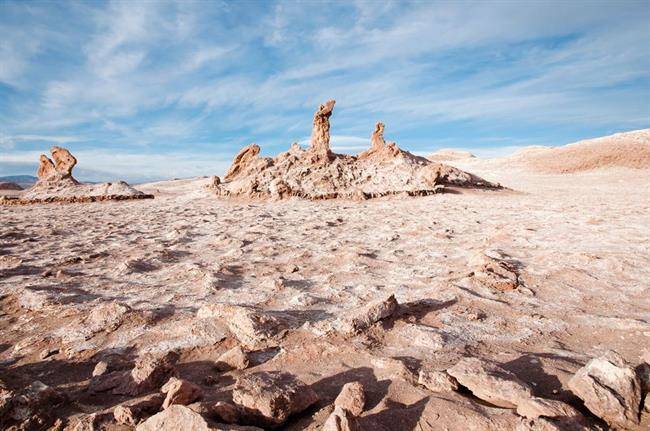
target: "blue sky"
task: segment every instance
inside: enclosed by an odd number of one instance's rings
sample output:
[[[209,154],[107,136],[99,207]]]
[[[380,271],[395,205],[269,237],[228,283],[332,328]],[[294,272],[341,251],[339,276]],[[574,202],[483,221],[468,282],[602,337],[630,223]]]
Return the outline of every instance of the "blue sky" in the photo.
[[[332,97],[337,100],[332,126],[334,150],[354,153],[367,147],[375,121],[386,122],[386,137],[406,149],[424,154],[441,147],[468,149],[483,156],[500,155],[524,145],[561,145],[572,141],[650,126],[650,1],[562,1],[442,2],[318,1],[89,2],[33,2],[0,0],[0,175],[34,172],[38,155],[54,144],[70,148],[79,160],[77,176],[87,180],[125,179],[132,181],[223,173],[235,153],[243,146],[256,141],[268,156],[284,150],[293,142],[307,143],[316,105]]]

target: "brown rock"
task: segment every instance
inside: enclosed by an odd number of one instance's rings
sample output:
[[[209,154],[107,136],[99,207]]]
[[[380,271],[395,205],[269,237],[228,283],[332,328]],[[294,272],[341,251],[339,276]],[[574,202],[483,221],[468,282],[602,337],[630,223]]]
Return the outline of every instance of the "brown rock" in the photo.
[[[498,251],[492,250],[476,256],[473,261],[474,271],[473,277],[485,286],[501,291],[508,291],[516,289],[520,286],[519,271],[514,262],[502,253]]]
[[[335,100],[328,100],[325,104],[321,104],[314,115],[312,133],[310,143],[310,151],[319,158],[325,159],[329,159],[331,153],[329,144],[330,140],[330,126],[329,119],[332,114],[335,103]]]
[[[111,332],[118,328],[123,322],[126,316],[132,310],[128,305],[113,302],[103,303],[96,306],[91,310],[84,322],[85,327],[92,333],[102,332]]]
[[[240,412],[238,408],[232,404],[222,401],[217,401],[210,409],[210,413],[220,422],[230,424],[235,424],[239,422],[240,418]]]
[[[533,397],[529,399],[523,399],[517,406],[516,410],[518,415],[531,419],[535,419],[540,417],[555,418],[582,418],[582,415],[573,407],[561,401],[545,399],[536,397]]]
[[[37,176],[39,179],[46,179],[51,177],[55,175],[56,171],[54,163],[44,154],[41,154],[39,160],[39,166],[37,172]]]
[[[116,407],[113,412],[115,421],[119,424],[131,426],[136,426],[142,419],[159,411],[166,397],[161,393],[156,393],[134,400],[130,400]]]
[[[385,318],[390,316],[396,311],[398,304],[393,294],[385,298],[374,301],[363,307],[353,310],[344,317],[338,319],[335,325],[339,331],[347,335],[354,335],[367,329],[375,323]]]
[[[462,385],[468,388],[477,397],[499,407],[516,408],[519,403],[532,397],[532,392],[529,386],[520,380],[513,374],[493,362],[476,358],[465,358],[446,371]]]
[[[348,411],[356,416],[360,415],[364,409],[366,399],[363,385],[359,382],[351,382],[345,384],[337,398],[335,400],[334,404]]]
[[[336,406],[334,410],[324,423],[322,431],[362,431],[363,429],[359,423],[355,415],[340,406]]]
[[[112,393],[118,395],[127,395],[136,396],[157,389],[167,380],[172,376],[176,375],[174,364],[178,358],[177,354],[169,351],[166,355],[160,356],[149,354],[145,354],[137,359],[134,368],[130,371],[116,371],[96,376],[92,378],[89,386],[89,391],[94,392],[101,392],[112,390]]]
[[[279,318],[271,314],[258,309],[254,307],[224,304],[207,304],[199,309],[196,316],[201,319],[212,318],[220,319],[239,340],[244,344],[252,346],[264,341],[271,340],[281,335],[286,327],[285,323]]]
[[[19,185],[13,182],[0,182],[0,190],[6,190],[19,191],[24,189]]]
[[[635,372],[620,355],[613,351],[609,351],[602,356],[591,360],[569,380],[568,385],[573,392],[584,401],[585,405],[590,411],[613,427],[628,428],[634,429],[639,423],[641,396],[641,383]]]
[[[67,149],[56,146],[51,148],[51,152],[54,162],[56,172],[62,176],[67,177],[71,176],[73,167],[76,165],[77,161],[76,159]]]
[[[224,180],[228,181],[235,177],[249,165],[252,160],[257,157],[260,151],[260,147],[255,144],[250,144],[242,149],[235,157],[231,166],[225,175]],[[213,184],[217,186],[221,183]]]
[[[228,371],[236,369],[241,370],[248,368],[250,362],[248,357],[248,353],[240,346],[236,346],[222,354],[217,360],[215,366],[219,371]]]
[[[245,411],[247,417],[252,419],[253,425],[257,424],[274,428],[284,423],[290,415],[301,412],[319,400],[314,391],[308,386],[289,373],[277,372],[258,372],[239,378],[233,392],[233,401]]]
[[[450,392],[458,389],[458,383],[454,377],[450,376],[447,372],[427,369],[421,369],[418,378],[418,383],[424,386],[428,389],[434,392]]]
[[[203,394],[201,388],[191,382],[173,377],[172,377],[161,387],[161,392],[167,394],[162,406],[163,409],[166,409],[173,405],[179,404],[186,405],[191,403],[202,397]]]
[[[66,397],[54,389],[39,381],[34,381],[32,384],[20,391],[10,400],[9,417],[20,424],[19,429],[38,429],[54,422],[54,415],[56,408],[65,403]]]
[[[181,430],[186,431],[209,431],[212,429],[201,415],[182,405],[173,405],[166,409],[151,417],[136,427],[136,431],[177,431]]]

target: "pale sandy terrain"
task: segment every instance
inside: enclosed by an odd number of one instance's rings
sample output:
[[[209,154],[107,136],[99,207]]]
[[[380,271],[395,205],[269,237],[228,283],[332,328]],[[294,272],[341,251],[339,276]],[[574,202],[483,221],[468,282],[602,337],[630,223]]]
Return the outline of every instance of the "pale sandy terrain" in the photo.
[[[650,344],[650,170],[611,168],[570,175],[542,175],[499,161],[463,159],[456,166],[513,189],[509,191],[473,191],[412,198],[391,197],[366,201],[323,201],[240,202],[220,200],[202,188],[208,179],[171,181],[138,186],[142,192],[155,194],[154,200],[0,208],[0,379],[15,391],[37,379],[67,394],[70,401],[56,412],[61,417],[108,410],[130,397],[88,393],[86,388],[95,364],[110,352],[131,358],[143,352],[180,351],[179,374],[204,389],[203,404],[229,399],[236,376],[258,370],[290,371],[312,387],[322,400],[306,411],[290,419],[284,429],[320,429],[342,384],[357,379],[366,387],[367,403],[359,422],[368,430],[483,430],[540,429],[510,409],[493,407],[465,392],[435,393],[416,383],[418,369],[425,366],[443,370],[467,356],[493,359],[531,385],[536,396],[568,402],[585,414],[590,427],[604,427],[567,388],[567,380],[590,359],[612,348],[634,365]],[[280,339],[253,347],[253,366],[247,370],[218,373],[212,365],[219,355],[238,342],[224,325],[195,318],[200,306],[217,302],[253,305],[278,312],[291,327]],[[401,306],[394,315],[354,337],[322,333],[327,323],[372,300],[383,298],[393,293]],[[504,293],[485,286],[472,277],[474,256],[495,249],[510,257],[519,269],[521,286]],[[133,308],[115,330],[89,332],[82,321],[97,304],[118,302]],[[126,425],[109,424],[107,429],[131,429]],[[52,349],[47,359],[40,359],[43,349]]]

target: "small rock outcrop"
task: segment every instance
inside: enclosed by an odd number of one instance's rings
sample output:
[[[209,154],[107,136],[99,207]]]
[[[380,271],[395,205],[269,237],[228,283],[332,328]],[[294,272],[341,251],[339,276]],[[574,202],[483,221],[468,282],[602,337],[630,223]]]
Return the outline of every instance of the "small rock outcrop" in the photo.
[[[92,378],[89,387],[89,392],[100,392],[111,391],[111,393],[118,395],[128,395],[135,396],[143,394],[158,388],[171,377],[176,375],[176,370],[174,365],[178,358],[177,354],[172,351],[162,356],[150,354],[146,354],[138,358],[132,370],[128,371],[116,371],[99,375]]]
[[[351,412],[337,405],[334,410],[327,419],[322,427],[322,431],[362,431],[363,429],[359,423],[356,416]]]
[[[172,377],[161,387],[161,392],[166,394],[166,397],[162,405],[162,409],[166,409],[175,404],[185,405],[189,404],[201,398],[203,395],[201,388],[193,383],[186,380],[175,378],[177,377]]]
[[[240,346],[236,346],[221,355],[217,360],[214,367],[219,371],[242,370],[248,368],[250,361],[247,352]]]
[[[641,383],[633,368],[618,354],[612,350],[602,356],[591,360],[569,380],[568,385],[572,392],[582,399],[587,408],[614,428],[635,429],[639,423],[641,399]]]
[[[153,195],[145,194],[129,186],[126,182],[120,181],[113,183],[91,184],[82,184],[73,177],[72,172],[78,160],[65,148],[55,146],[51,148],[52,160],[43,154],[39,158],[39,166],[37,172],[38,182],[19,197],[0,197],[0,204],[11,205],[22,205],[40,203],[66,203],[89,202],[112,200],[124,200],[153,198]]]
[[[135,431],[177,431],[181,430],[188,431],[209,431],[214,430],[201,415],[195,412],[189,408],[182,405],[174,405],[156,414],[137,426]]]
[[[508,408],[516,408],[522,401],[532,398],[532,393],[531,389],[527,384],[520,380],[513,374],[493,362],[477,358],[465,358],[447,370],[447,373],[453,377],[462,385],[470,390],[475,396],[496,406]]]
[[[266,341],[272,340],[281,335],[286,328],[286,322],[276,316],[253,307],[227,304],[223,303],[208,304],[200,308],[197,313],[198,319],[205,319],[216,318],[223,322],[236,337],[244,344],[248,346],[253,346]]]
[[[416,196],[433,194],[443,190],[445,186],[498,189],[500,185],[491,183],[461,170],[414,155],[399,148],[394,142],[386,143],[384,136],[385,125],[378,121],[372,134],[370,148],[357,156],[333,153],[330,148],[330,119],[336,101],[331,100],[319,106],[314,115],[313,128],[309,147],[305,150],[295,143],[288,151],[273,158],[259,156],[260,148],[254,144],[247,146],[236,155],[230,168],[222,180],[216,177],[208,187],[220,196],[262,199],[283,199],[293,197],[312,199],[332,199],[336,198],[365,199],[396,194]]]
[[[340,393],[335,400],[334,405],[343,408],[356,416],[360,415],[364,410],[366,399],[363,385],[359,382],[351,382],[344,385]]]
[[[310,387],[291,374],[282,372],[258,372],[239,378],[233,391],[233,401],[247,414],[243,415],[253,424],[271,428],[276,428],[283,424],[291,415],[301,412],[319,400],[318,396]]]
[[[450,376],[447,372],[423,368],[419,371],[418,382],[421,385],[434,392],[450,392],[458,389],[458,383],[454,377]]]
[[[5,190],[18,191],[23,190],[23,187],[22,187],[14,182],[0,182],[0,190]]]
[[[475,256],[471,264],[474,269],[472,277],[480,283],[485,286],[502,292],[514,290],[521,286],[521,282],[518,268],[516,262],[498,250],[489,250]]]
[[[338,319],[334,325],[338,331],[346,335],[354,335],[367,329],[375,323],[392,315],[397,310],[398,304],[393,294],[385,298],[377,300],[355,310],[350,311],[347,315]]]

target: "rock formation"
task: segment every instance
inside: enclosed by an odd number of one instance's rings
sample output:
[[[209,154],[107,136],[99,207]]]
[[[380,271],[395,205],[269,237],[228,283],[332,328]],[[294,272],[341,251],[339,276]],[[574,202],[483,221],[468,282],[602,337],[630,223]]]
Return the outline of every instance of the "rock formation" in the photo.
[[[328,100],[325,104],[321,104],[314,115],[312,133],[310,143],[310,151],[319,159],[327,160],[331,157],[331,153],[329,145],[330,137],[330,126],[329,119],[332,114],[335,103],[335,100]]]
[[[371,137],[371,147],[357,156],[333,153],[330,149],[330,119],[335,103],[334,99],[320,105],[314,116],[310,147],[305,150],[295,143],[288,151],[273,158],[259,157],[260,147],[254,144],[247,146],[236,155],[232,165],[222,180],[216,176],[209,187],[219,196],[270,199],[283,199],[295,196],[310,199],[324,199],[341,198],[364,199],[395,194],[405,194],[413,196],[435,194],[447,186],[497,189],[501,187],[468,173],[447,165],[433,162],[400,149],[394,142],[386,143],[384,136],[384,123],[377,123]]]
[[[0,204],[11,205],[19,205],[57,202],[62,203],[89,202],[109,200],[121,200],[153,198],[153,195],[145,194],[131,187],[125,182],[121,181],[114,183],[90,184],[82,184],[73,177],[72,171],[78,160],[65,148],[55,146],[51,148],[52,159],[41,153],[37,173],[38,179],[37,183],[18,198],[0,197]]]

